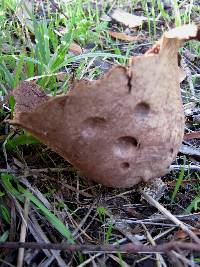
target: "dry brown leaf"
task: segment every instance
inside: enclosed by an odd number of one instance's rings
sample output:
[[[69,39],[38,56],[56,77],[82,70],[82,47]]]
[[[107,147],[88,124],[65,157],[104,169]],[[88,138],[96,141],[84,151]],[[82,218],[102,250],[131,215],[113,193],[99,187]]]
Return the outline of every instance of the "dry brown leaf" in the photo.
[[[110,31],[108,32],[111,37],[121,40],[130,42],[135,41],[137,41],[139,39],[138,36],[131,36],[121,32]]]
[[[16,103],[15,117],[12,123],[20,126],[31,132],[35,136],[77,167],[85,174],[87,178],[108,186],[119,187],[127,187],[164,175],[178,152],[182,142],[184,131],[184,115],[180,92],[178,63],[177,56],[178,50],[182,41],[196,38],[200,39],[200,30],[195,25],[184,27],[186,35],[182,35],[182,28],[175,30],[177,35],[174,34],[174,30],[168,32],[163,35],[156,53],[151,53],[131,58],[129,68],[122,66],[117,66],[112,69],[102,78],[96,81],[87,81],[83,80],[73,83],[73,89],[67,95],[59,96],[46,100],[43,93],[39,94],[39,87],[23,81],[14,92]],[[38,106],[36,103],[38,94]]]
[[[115,9],[111,16],[111,17],[118,22],[119,22],[131,28],[133,28],[141,26],[143,22],[147,20],[147,18],[143,16],[139,16],[128,13],[120,9]]]
[[[69,47],[69,51],[75,54],[75,55],[79,55],[82,54],[82,49],[79,45],[74,42],[72,42]]]
[[[189,236],[188,235],[185,231],[181,230],[177,230],[179,231],[176,231],[174,237],[177,239],[185,239]],[[192,231],[195,235],[200,236],[200,229],[195,228],[197,229],[192,229]]]

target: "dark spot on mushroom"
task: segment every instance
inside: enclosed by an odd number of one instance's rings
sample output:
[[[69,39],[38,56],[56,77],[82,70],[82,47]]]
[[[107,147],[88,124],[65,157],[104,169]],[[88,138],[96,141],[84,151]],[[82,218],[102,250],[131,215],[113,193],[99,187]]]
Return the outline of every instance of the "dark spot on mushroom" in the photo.
[[[133,156],[135,152],[138,147],[138,142],[136,138],[131,136],[125,136],[118,138],[114,147],[114,154],[118,156],[119,157],[123,157],[121,158],[127,157],[131,157]]]
[[[140,102],[140,103],[136,105],[135,110],[136,115],[140,116],[141,117],[146,117],[149,113],[150,109],[150,105],[148,103],[144,102]]]
[[[57,102],[60,108],[63,109],[65,108],[66,100],[66,98],[62,97],[61,96],[58,102]]]
[[[128,92],[131,93],[132,85],[132,72],[128,73],[130,72],[127,72],[127,80]]]
[[[127,162],[123,162],[121,165],[122,169],[128,169],[130,166],[131,165]]]
[[[81,133],[84,138],[91,138],[95,136],[98,130],[102,128],[102,126],[103,128],[106,122],[106,119],[102,117],[93,117],[86,119],[83,123],[82,131]]]
[[[172,147],[170,150],[170,153],[173,153],[174,151],[174,149]]]

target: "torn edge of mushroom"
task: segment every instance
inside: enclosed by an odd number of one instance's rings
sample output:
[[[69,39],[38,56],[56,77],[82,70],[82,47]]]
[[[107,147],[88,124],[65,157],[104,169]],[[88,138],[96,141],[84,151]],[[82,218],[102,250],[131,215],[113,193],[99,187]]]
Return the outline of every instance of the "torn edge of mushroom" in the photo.
[[[178,49],[180,46],[182,42],[195,39],[198,40],[200,40],[200,25],[192,24],[186,24],[188,25],[183,25],[169,30],[163,33],[161,39],[156,42],[145,54],[147,56],[150,54],[157,54],[161,52],[167,48],[171,48],[172,45],[176,47],[178,51]]]
[[[186,77],[186,71],[182,68],[181,63],[181,57],[178,51],[179,48],[184,41],[194,40],[195,39],[200,41],[200,25],[197,25],[193,23],[191,24],[183,25],[169,30],[163,33],[161,39],[156,42],[144,55],[147,56],[153,55],[161,53],[169,55],[174,58],[175,54],[174,53],[178,54],[179,82],[181,83]],[[170,53],[165,53],[169,50]],[[133,62],[131,60],[131,58],[129,62]],[[175,52],[171,53],[172,51],[173,51]]]

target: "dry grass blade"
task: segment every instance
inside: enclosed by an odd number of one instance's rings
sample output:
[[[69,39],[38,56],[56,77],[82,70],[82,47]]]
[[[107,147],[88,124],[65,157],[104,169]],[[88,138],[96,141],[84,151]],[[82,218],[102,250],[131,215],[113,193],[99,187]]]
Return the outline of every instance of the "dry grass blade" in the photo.
[[[94,201],[91,206],[88,210],[87,214],[86,214],[82,220],[77,226],[77,227],[72,234],[73,237],[76,238],[77,238],[76,236],[78,233],[80,231],[84,233],[84,230],[83,232],[82,228],[84,225],[90,214],[94,208],[96,204],[96,201]]]
[[[169,219],[175,223],[178,226],[192,238],[196,243],[200,245],[200,240],[197,236],[193,231],[189,229],[190,228],[183,223],[183,222],[178,219],[173,215],[165,208],[158,202],[145,192],[141,190],[142,191],[140,191],[145,200],[149,203],[155,207],[164,215]]]
[[[186,267],[190,266],[193,267],[197,267],[200,265],[195,264],[193,260],[190,260],[186,258],[183,254],[184,253],[179,253],[175,251],[172,251],[172,253],[178,261],[178,258],[181,264],[180,267],[184,267],[182,266]]]
[[[124,261],[120,258],[112,254],[108,254],[109,257],[113,259],[116,263],[120,264],[120,266],[126,267],[130,267],[130,265],[129,265]]]
[[[25,198],[24,207],[24,220],[22,220],[20,235],[20,242],[25,242],[27,230],[27,225],[29,210],[29,204],[30,202],[28,198]],[[21,267],[23,266],[24,252],[24,248],[20,248],[18,252],[17,267]]]
[[[26,185],[26,186],[30,191],[34,193],[34,194],[37,198],[39,200],[43,203],[44,206],[50,210],[52,209],[52,205],[50,203],[44,195],[44,194],[41,193],[38,188],[33,187],[29,181],[28,182],[27,178],[24,177],[20,179],[23,184]]]
[[[161,266],[166,267],[167,267],[166,263],[165,263],[164,259],[161,254],[157,253],[156,254],[156,263],[157,267],[163,267]],[[152,245],[156,245],[156,242],[155,241],[148,230],[146,226],[142,223],[142,227],[143,227],[146,233],[146,235],[149,241]]]
[[[30,216],[32,224],[32,226],[34,229],[35,233],[37,233],[37,235],[40,241],[38,242],[44,242],[49,243],[49,240],[47,236],[42,229],[38,222],[38,221],[32,211],[32,214]],[[68,266],[62,258],[59,251],[50,250],[50,255],[47,257],[51,258],[53,255],[53,258],[57,260],[58,265],[64,267],[68,267]],[[49,254],[49,252],[48,250],[44,250],[46,251],[44,252]]]
[[[113,224],[113,228],[119,231],[129,240],[134,244],[141,244],[139,245],[143,244],[134,236],[132,232],[133,232],[131,226],[125,221],[127,220],[122,219],[119,217],[115,215],[114,216],[110,210],[109,213],[110,218],[111,216],[111,221]],[[109,222],[110,224],[110,221]]]
[[[93,256],[89,256],[91,257],[76,267],[83,267],[90,263],[92,261],[96,258],[101,256],[105,254],[102,252],[96,254]],[[123,243],[128,239],[125,238],[123,238],[119,240],[115,243],[114,244],[114,245]]]

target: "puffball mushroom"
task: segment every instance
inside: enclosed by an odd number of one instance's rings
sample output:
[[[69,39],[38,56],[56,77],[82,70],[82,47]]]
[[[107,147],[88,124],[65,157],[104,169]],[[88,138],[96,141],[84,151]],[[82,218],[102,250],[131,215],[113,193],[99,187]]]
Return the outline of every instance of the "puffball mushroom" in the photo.
[[[129,187],[137,184],[142,181],[146,182],[151,179],[165,175],[169,166],[177,154],[183,138],[184,130],[184,116],[179,83],[178,49],[183,40],[200,39],[200,31],[196,25],[186,25],[166,32],[158,43],[144,55],[131,58],[129,67],[115,66],[103,77],[96,81],[88,81],[82,80],[74,82],[72,90],[63,96],[47,97],[38,85],[28,82],[21,82],[14,92],[16,104],[13,124],[24,128],[83,172],[87,178],[107,186],[116,187]]]

